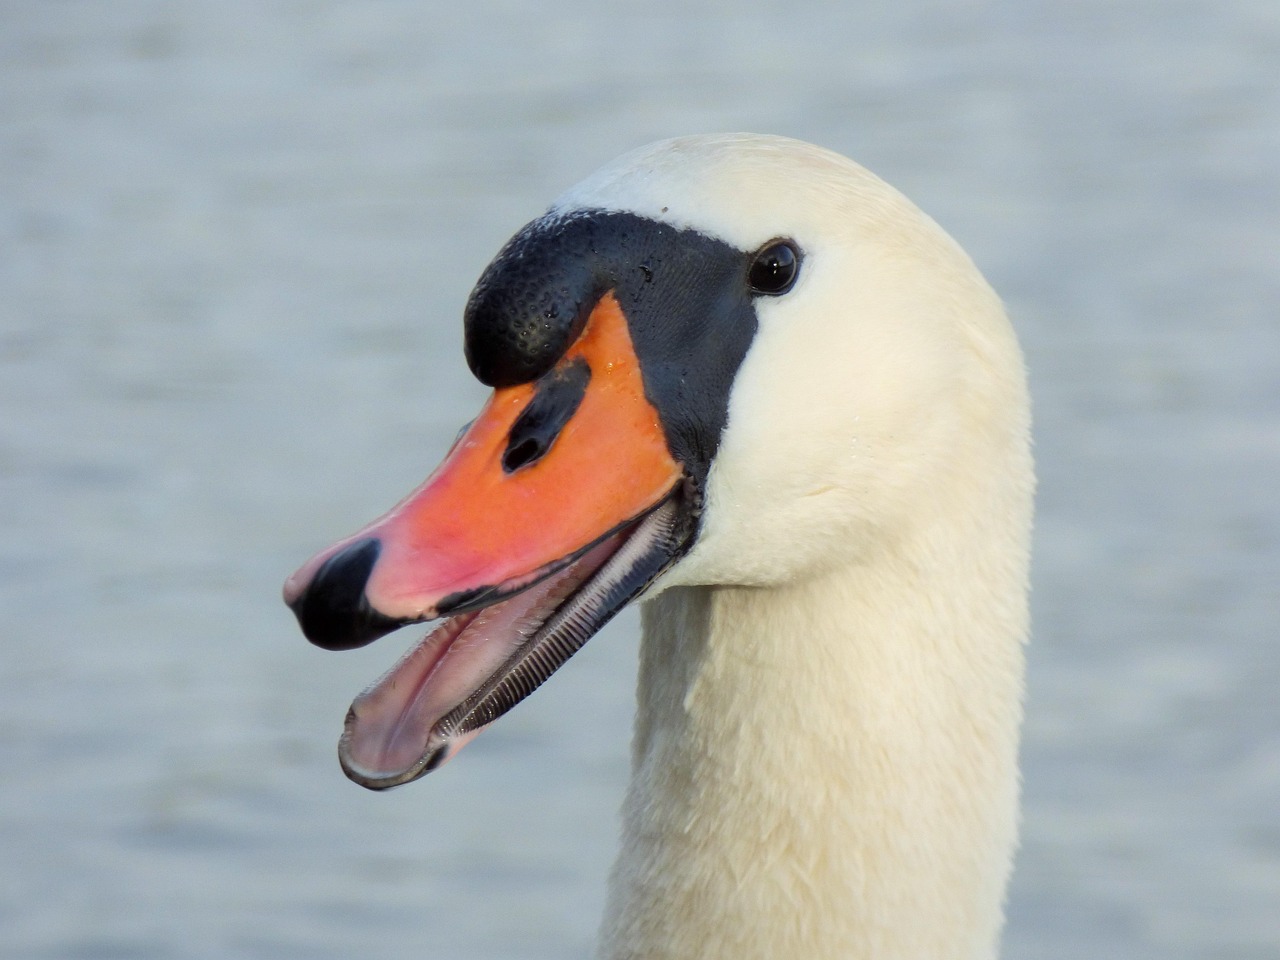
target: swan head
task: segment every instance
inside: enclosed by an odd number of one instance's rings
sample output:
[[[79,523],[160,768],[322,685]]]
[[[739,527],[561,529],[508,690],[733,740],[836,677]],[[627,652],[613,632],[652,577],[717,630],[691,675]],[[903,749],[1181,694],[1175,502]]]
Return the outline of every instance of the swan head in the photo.
[[[918,529],[947,504],[982,495],[982,479],[1025,450],[1026,404],[1021,357],[998,300],[959,247],[902,196],[853,162],[828,151],[783,138],[729,135],[663,141],[622,157],[566,193],[508,243],[482,275],[466,309],[466,354],[473,372],[496,392],[432,477],[389,514],[306,562],[286,583],[285,595],[310,640],[330,648],[356,647],[406,623],[445,618],[401,663],[353,704],[339,753],[348,776],[373,789],[394,786],[426,773],[538,685],[624,604],[675,584],[783,584],[839,564],[863,562],[884,544]]]
[[[754,298],[755,331],[729,389],[726,423],[706,482],[705,507],[695,544],[661,584],[768,584],[790,581],[816,568],[858,560],[907,528],[925,522],[932,503],[968,495],[971,479],[999,472],[1003,460],[1024,455],[1028,425],[1024,367],[1016,340],[997,297],[964,251],[908,199],[865,169],[837,153],[786,138],[730,135],[659,142],[620,158],[568,192],[552,210],[621,209],[719,238],[738,251],[760,250],[778,238],[790,240],[800,252],[800,270],[785,295]]]

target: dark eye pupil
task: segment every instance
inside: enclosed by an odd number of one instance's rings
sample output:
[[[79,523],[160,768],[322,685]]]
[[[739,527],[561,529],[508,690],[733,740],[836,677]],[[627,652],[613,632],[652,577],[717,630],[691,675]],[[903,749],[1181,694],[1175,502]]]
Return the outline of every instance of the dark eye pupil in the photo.
[[[757,254],[751,265],[748,275],[748,283],[755,292],[770,295],[778,295],[784,293],[791,288],[798,274],[799,257],[795,247],[790,241],[780,241],[769,244]]]

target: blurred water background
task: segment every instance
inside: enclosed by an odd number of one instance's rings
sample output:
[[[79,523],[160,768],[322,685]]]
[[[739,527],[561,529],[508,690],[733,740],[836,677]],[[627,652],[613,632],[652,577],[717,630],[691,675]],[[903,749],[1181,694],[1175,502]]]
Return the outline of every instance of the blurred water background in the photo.
[[[0,956],[18,958],[586,958],[595,932],[626,771],[637,624],[629,614],[444,772],[390,795],[371,795],[342,778],[333,748],[349,698],[389,664],[407,637],[341,656],[308,647],[277,597],[282,578],[303,558],[382,511],[423,477],[485,396],[460,359],[460,310],[472,282],[502,242],[561,190],[625,148],[676,133],[744,129],[800,136],[851,155],[912,196],[966,246],[1010,304],[1032,367],[1041,480],[1025,769],[1025,837],[1011,896],[1005,956],[1029,960],[1280,957],[1280,9],[1275,0],[919,0],[915,2],[436,2],[11,0],[0,8]]]

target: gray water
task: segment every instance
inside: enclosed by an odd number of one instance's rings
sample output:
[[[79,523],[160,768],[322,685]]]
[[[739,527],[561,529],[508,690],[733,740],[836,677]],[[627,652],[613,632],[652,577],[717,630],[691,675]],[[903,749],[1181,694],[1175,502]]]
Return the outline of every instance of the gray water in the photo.
[[[744,128],[808,138],[853,156],[914,197],[968,248],[1010,304],[1033,371],[1041,484],[1026,744],[1024,842],[1011,894],[1005,956],[1024,960],[1270,958],[1280,955],[1280,318],[1280,5],[1273,0],[1060,0],[1056,2],[622,3],[53,2],[0,3],[0,952],[10,958],[575,958],[588,956],[614,840],[631,714],[636,621],[624,616],[546,687],[439,774],[391,795],[370,795],[342,778],[333,748],[348,701],[407,641],[334,656],[307,646],[277,596],[281,580],[304,557],[381,512],[424,476],[484,397],[461,363],[459,311],[472,281],[503,240],[563,188],[623,150],[663,135]]]

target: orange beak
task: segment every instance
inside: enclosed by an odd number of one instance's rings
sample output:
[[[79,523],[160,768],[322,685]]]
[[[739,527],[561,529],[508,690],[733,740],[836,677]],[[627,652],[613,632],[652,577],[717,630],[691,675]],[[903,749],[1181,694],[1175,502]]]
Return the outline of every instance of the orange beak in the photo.
[[[534,383],[499,389],[428,480],[386,515],[307,562],[285,582],[285,600],[298,612],[308,637],[323,646],[339,648],[367,642],[386,630],[343,637],[343,624],[324,621],[341,611],[322,610],[307,618],[307,602],[319,579],[351,581],[352,572],[333,568],[356,549],[374,555],[361,597],[368,617],[384,626],[424,620],[479,606],[524,587],[566,564],[591,545],[650,510],[673,490],[683,473],[669,452],[658,413],[646,398],[640,369],[620,306],[612,295],[605,295],[593,310],[580,337],[551,372]],[[588,377],[576,408],[543,452],[536,427],[522,445],[512,431],[542,393],[569,379],[579,380]],[[522,457],[542,453],[532,463],[520,464]]]
[[[360,646],[405,623],[450,616],[353,704],[339,750],[343,765],[351,779],[378,790],[411,780],[439,764],[484,726],[534,689],[596,630],[676,559],[688,537],[679,524],[677,505],[684,472],[669,450],[659,415],[646,397],[641,371],[621,308],[609,293],[596,304],[579,337],[551,371],[532,383],[499,389],[425,484],[379,520],[308,561],[286,581],[284,594],[310,640],[331,650]]]
[[[775,291],[752,281],[758,256],[694,229],[622,210],[555,210],[521,228],[488,266],[472,291],[463,315],[466,360],[478,379],[498,389],[426,484],[379,520],[309,561],[289,578],[283,591],[309,640],[330,650],[361,646],[407,623],[447,617],[352,706],[339,748],[341,763],[351,779],[376,790],[406,782],[437,766],[470,737],[537,688],[615,614],[646,591],[691,550],[697,537],[708,476],[728,415],[735,377],[758,329],[756,300]]]

